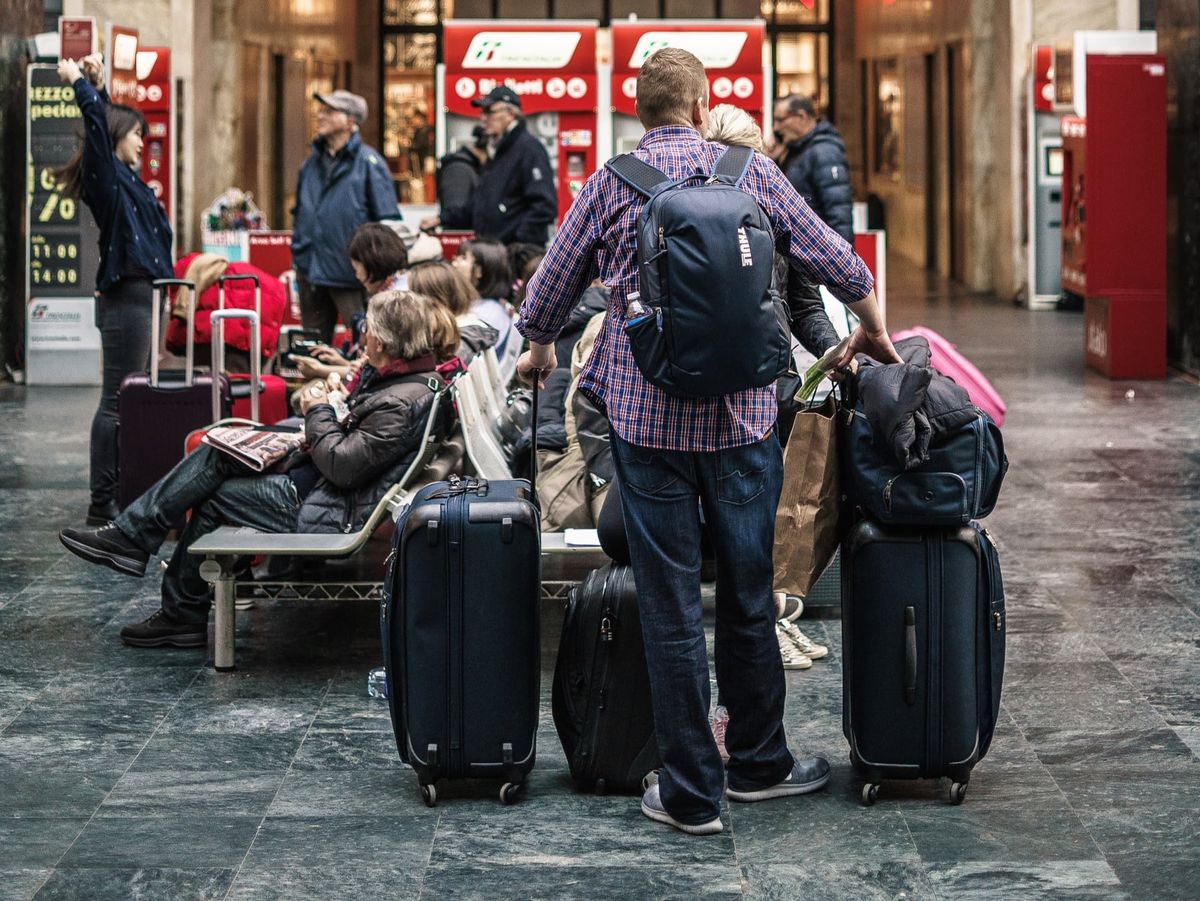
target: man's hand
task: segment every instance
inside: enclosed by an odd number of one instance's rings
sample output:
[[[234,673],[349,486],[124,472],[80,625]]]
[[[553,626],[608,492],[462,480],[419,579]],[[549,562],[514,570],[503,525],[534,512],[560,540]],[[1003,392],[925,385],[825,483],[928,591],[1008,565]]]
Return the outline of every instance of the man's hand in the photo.
[[[522,354],[517,361],[517,374],[520,379],[527,384],[533,384],[533,373],[538,372],[538,388],[545,388],[544,376],[557,367],[557,360],[553,344],[542,345],[535,343],[531,343],[530,349]]]
[[[439,216],[430,216],[421,220],[419,224],[419,229],[423,231],[431,231],[440,226],[441,222]]]
[[[330,374],[331,370],[327,364],[318,361],[311,357],[303,356],[295,356],[295,361],[297,369],[304,378],[313,379],[324,379]]]
[[[306,415],[315,406],[329,403],[329,397],[328,386],[321,382],[314,382],[301,389],[299,404],[302,415]]]
[[[903,363],[902,359],[896,352],[886,331],[868,334],[860,324],[851,335],[849,343],[835,364],[835,368],[848,367],[857,353],[864,353],[884,364]]]
[[[80,67],[76,61],[68,59],[61,59],[58,64],[57,69],[57,74],[64,83],[68,84],[72,84],[83,76]]]

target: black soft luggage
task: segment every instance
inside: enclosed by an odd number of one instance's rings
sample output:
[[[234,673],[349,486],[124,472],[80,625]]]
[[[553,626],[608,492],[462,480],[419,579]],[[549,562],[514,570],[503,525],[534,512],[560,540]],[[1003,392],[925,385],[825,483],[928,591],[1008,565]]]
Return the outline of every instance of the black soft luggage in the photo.
[[[384,585],[381,627],[391,716],[401,758],[415,769],[425,804],[435,805],[439,779],[490,778],[503,780],[499,799],[507,804],[515,801],[534,763],[540,701],[540,517],[531,480],[490,481],[452,477],[419,490],[396,527]]]
[[[124,378],[118,394],[118,504],[124,509],[167,473],[185,456],[185,441],[190,432],[213,422],[212,375],[195,375],[193,324],[196,295],[194,283],[181,279],[155,279],[152,321],[152,346],[149,372],[132,373]],[[158,360],[161,314],[164,302],[164,289],[169,286],[186,286],[190,288],[186,366],[185,371],[159,372]],[[223,416],[228,416],[231,403],[228,382],[222,375],[220,396]]]
[[[975,524],[942,529],[885,527],[864,519],[854,527],[843,546],[843,731],[850,744],[852,763],[867,782],[862,791],[863,804],[874,804],[882,779],[951,778],[950,802],[962,802],[973,766],[988,752],[998,713],[1004,662],[1005,626],[1004,596],[997,553],[989,535]]]
[[[574,779],[582,786],[601,794],[610,791],[641,791],[644,776],[661,765],[655,738],[650,690],[635,586],[631,567],[611,564],[591,572],[571,593],[566,610],[553,684],[553,718]]]

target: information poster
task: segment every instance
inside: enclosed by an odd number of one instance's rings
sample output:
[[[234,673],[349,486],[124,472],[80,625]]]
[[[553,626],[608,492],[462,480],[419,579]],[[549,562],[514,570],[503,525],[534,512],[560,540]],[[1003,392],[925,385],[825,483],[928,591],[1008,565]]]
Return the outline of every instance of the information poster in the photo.
[[[58,191],[53,172],[68,161],[80,144],[82,122],[72,86],[63,84],[52,66],[37,65],[29,69],[27,190],[29,297],[92,297],[98,262],[98,229],[86,205],[63,195]]]

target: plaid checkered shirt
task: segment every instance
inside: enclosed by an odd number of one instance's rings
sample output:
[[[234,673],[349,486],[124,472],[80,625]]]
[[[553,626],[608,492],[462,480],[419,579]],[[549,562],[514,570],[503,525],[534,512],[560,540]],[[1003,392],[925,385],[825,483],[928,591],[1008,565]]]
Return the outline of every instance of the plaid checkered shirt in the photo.
[[[628,294],[640,290],[636,252],[636,219],[646,200],[605,168],[590,176],[563,220],[562,226],[528,287],[516,328],[531,341],[547,345],[557,337],[582,293],[597,276],[612,291],[606,319],[580,377],[579,388],[606,410],[612,428],[627,442],[645,447],[681,451],[712,451],[759,441],[770,431],[778,411],[773,385],[712,398],[678,398],[667,394],[644,379],[633,358],[623,327]],[[872,275],[850,246],[816,216],[773,161],[756,153],[740,185],[765,209],[774,229],[778,251],[788,254],[816,283],[823,284],[842,302],[863,300],[873,287]],[[726,147],[702,140],[695,130],[681,126],[651,128],[640,141],[635,155],[673,179],[692,174],[711,174]]]

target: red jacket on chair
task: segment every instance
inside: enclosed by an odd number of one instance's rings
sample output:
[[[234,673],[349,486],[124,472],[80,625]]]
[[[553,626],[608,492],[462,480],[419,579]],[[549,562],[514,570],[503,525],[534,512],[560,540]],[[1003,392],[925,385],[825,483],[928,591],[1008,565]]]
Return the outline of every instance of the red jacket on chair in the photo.
[[[262,319],[260,326],[263,359],[268,359],[274,354],[287,301],[286,291],[281,281],[247,262],[230,262],[225,270],[225,275],[252,274],[259,277],[262,295],[261,299]],[[218,309],[218,289],[215,283],[200,292],[195,313],[195,341],[197,345],[212,344],[212,331],[210,321],[211,313]],[[236,280],[227,285],[225,302],[228,309],[254,309],[255,300],[253,283],[247,280]],[[245,320],[230,320],[225,325],[225,346],[249,352],[250,348],[249,326]],[[183,354],[186,346],[187,334],[185,321],[172,316],[167,326],[166,339],[167,348],[173,353]],[[178,260],[174,266],[176,278],[184,278],[191,263],[197,254],[192,253]]]

